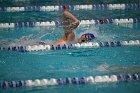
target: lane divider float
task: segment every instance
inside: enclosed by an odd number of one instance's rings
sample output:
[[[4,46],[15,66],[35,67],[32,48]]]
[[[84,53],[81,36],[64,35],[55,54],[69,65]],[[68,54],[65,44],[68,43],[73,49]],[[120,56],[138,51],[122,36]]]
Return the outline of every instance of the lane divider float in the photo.
[[[71,44],[57,45],[58,46],[52,45],[33,45],[23,46],[25,45],[12,46],[0,47],[0,50],[8,51],[12,51],[27,52],[36,51],[51,50],[59,50],[68,49],[83,48],[87,48],[102,47],[114,47],[121,46],[136,45],[140,45],[140,41],[138,40],[131,40],[129,41],[120,41],[104,42],[91,42],[83,43],[79,44],[81,43]]]
[[[68,5],[68,8],[71,10],[84,10],[82,9],[87,10],[96,10],[101,9],[99,10],[107,9],[111,10],[116,9],[123,9],[121,10],[128,9],[138,8],[140,7],[140,3],[131,3],[129,4],[95,4],[91,5],[93,4],[85,5]],[[19,7],[0,7],[0,11],[3,12],[3,11],[8,12],[12,12],[27,11],[58,11],[63,9],[63,7],[61,4],[60,6],[56,5],[54,6],[33,6]]]
[[[0,87],[3,89],[10,88],[25,87],[43,86],[56,85],[65,85],[74,84],[78,85],[83,84],[91,84],[102,83],[117,82],[122,82],[135,81],[139,81],[140,79],[140,75],[136,74],[128,74],[124,75],[120,74],[121,75],[112,75],[110,76],[106,75],[102,76],[98,76],[92,77],[94,76],[82,77],[80,78],[76,77],[70,78],[72,77],[64,78],[59,78],[57,79],[53,78],[49,79],[45,79],[39,80],[40,79],[32,80],[27,80],[11,81],[6,81],[0,82]]]
[[[58,21],[53,21],[49,22],[51,21],[47,21],[45,22],[25,22],[11,23],[0,23],[0,28],[10,28],[25,27],[37,27],[40,26],[38,27],[45,26],[62,26],[63,23]],[[132,23],[136,23],[140,22],[140,18],[127,18],[123,19],[109,19],[95,20],[91,19],[93,20],[80,20],[80,25],[86,24],[84,25],[89,24],[121,24],[125,23],[129,24]]]

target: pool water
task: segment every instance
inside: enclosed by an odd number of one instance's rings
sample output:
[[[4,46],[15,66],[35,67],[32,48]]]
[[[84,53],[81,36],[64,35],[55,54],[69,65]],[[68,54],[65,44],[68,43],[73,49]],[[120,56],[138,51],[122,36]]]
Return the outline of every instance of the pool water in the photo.
[[[134,73],[140,74],[140,45],[135,45],[133,46],[112,47],[90,48],[85,48],[65,50],[57,50],[26,52],[24,53],[12,51],[0,51],[0,81],[25,80],[30,80],[41,79],[48,78],[46,79],[55,78],[78,77],[96,76],[103,75],[135,74]],[[84,93],[86,92],[91,93],[112,93],[113,90],[116,93],[140,93],[140,88],[139,90],[140,83],[135,81],[133,82],[128,82],[106,83],[89,84],[81,85],[66,85],[50,86],[32,87],[14,88],[4,89],[0,89],[0,93],[79,93],[77,92]],[[11,44],[33,44],[37,42],[37,41],[52,42],[56,41],[63,33],[63,26],[57,27],[34,27],[12,28],[0,28],[0,46],[5,46]],[[130,40],[140,40],[140,23],[136,23],[130,24],[121,24],[117,25],[113,24],[84,25],[81,25],[75,30],[76,38],[79,38],[83,33],[90,32],[94,33],[96,38],[93,42],[107,41]],[[41,21],[61,21],[61,16],[62,11],[54,11],[52,12],[0,12],[0,23],[7,22],[28,22],[32,21],[36,22]],[[104,19],[111,18],[136,18],[140,16],[139,9],[128,9],[124,10],[94,10],[96,11],[90,10],[84,10],[70,11],[75,15],[76,15],[79,20],[85,19],[104,18]],[[3,6],[21,6],[32,5],[61,5],[69,0],[62,0],[58,2],[53,2],[49,0],[38,0],[32,1],[26,0],[28,1],[23,3],[19,2],[18,3],[10,2],[2,2],[0,5]],[[94,3],[135,3],[131,1],[123,2],[120,0],[109,0],[103,1],[99,0],[86,0],[84,3],[79,0],[76,2],[69,1],[69,4],[90,4],[91,1]],[[139,0],[135,0],[136,3],[140,3]]]

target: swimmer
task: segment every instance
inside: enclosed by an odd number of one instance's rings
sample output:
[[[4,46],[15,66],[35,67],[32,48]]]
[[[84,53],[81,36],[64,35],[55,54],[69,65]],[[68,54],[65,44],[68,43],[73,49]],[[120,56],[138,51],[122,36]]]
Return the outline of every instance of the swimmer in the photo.
[[[114,74],[126,73],[127,74],[134,74],[135,73],[140,74],[140,66],[138,65],[124,66],[110,66],[106,64],[103,64],[99,66],[95,69],[98,71],[103,71],[108,72]]]
[[[58,39],[55,43],[54,41],[54,45],[63,45],[69,43],[77,42],[81,43],[86,41],[91,40],[95,38],[93,34],[89,33],[87,33],[83,35],[78,39],[75,39],[74,28],[75,30],[78,26],[80,22],[79,21],[73,14],[67,11],[68,10],[68,6],[64,5],[63,8],[64,9],[63,16],[63,24],[64,28],[63,26],[64,31],[64,35]]]

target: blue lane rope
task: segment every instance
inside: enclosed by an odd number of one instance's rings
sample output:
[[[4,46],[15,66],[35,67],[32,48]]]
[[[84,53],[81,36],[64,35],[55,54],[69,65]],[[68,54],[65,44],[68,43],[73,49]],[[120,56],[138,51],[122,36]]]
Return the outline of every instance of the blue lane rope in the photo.
[[[43,86],[56,85],[65,85],[74,84],[78,85],[83,84],[94,84],[98,83],[113,82],[122,82],[135,81],[139,81],[140,79],[140,75],[138,74],[127,74],[125,75],[121,74],[119,75],[112,75],[108,76],[108,75],[101,76],[97,76],[93,77],[94,76],[82,77],[80,78],[76,77],[70,78],[72,77],[62,78],[56,78],[58,79],[53,78],[49,79],[45,79],[39,80],[40,79],[32,80],[27,80],[11,81],[6,81],[0,82],[0,88],[4,89],[9,88],[25,87]]]
[[[140,41],[138,40],[131,40],[129,41],[119,41],[103,42],[91,42],[83,43],[79,44],[81,43],[71,44],[67,44],[55,46],[56,45],[31,45],[23,46],[25,45],[21,46],[23,45],[14,46],[10,46],[0,47],[0,50],[8,51],[12,51],[27,52],[36,51],[51,50],[60,50],[67,49],[82,48],[87,48],[102,47],[118,47],[132,45],[140,45]]]

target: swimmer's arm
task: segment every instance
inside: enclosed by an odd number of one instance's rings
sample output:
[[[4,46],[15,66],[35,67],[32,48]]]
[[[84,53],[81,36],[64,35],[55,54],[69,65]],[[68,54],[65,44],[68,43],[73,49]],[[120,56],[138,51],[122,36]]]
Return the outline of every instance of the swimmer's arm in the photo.
[[[80,22],[79,21],[74,15],[67,11],[66,12],[65,10],[64,15],[68,17],[72,20],[75,21],[69,26],[70,30],[72,30],[76,28],[78,27],[76,26],[78,26]]]
[[[68,17],[74,21],[74,22],[78,22],[78,20],[74,15],[67,11],[64,11],[64,15]]]

